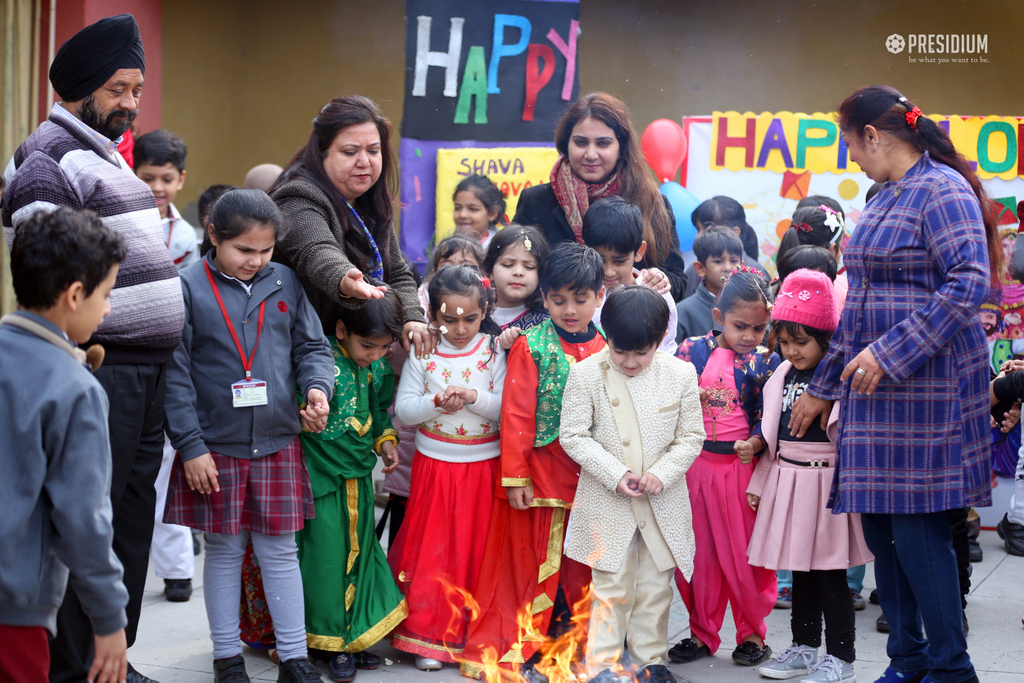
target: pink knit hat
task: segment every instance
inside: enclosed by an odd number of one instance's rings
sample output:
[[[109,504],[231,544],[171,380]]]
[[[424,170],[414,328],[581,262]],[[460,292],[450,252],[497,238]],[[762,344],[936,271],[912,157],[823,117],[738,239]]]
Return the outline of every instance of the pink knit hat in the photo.
[[[779,321],[787,321],[833,333],[839,324],[839,314],[834,295],[833,284],[825,273],[806,269],[799,269],[792,273],[784,280],[772,310],[772,319]]]

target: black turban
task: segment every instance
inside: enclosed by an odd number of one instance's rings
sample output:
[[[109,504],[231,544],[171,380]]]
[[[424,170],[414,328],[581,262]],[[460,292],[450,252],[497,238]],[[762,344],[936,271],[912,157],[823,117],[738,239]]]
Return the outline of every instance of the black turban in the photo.
[[[64,101],[74,102],[83,99],[101,87],[120,69],[139,69],[145,73],[145,56],[139,28],[132,14],[122,14],[103,19],[82,29],[60,47],[49,70],[49,79],[54,89]]]

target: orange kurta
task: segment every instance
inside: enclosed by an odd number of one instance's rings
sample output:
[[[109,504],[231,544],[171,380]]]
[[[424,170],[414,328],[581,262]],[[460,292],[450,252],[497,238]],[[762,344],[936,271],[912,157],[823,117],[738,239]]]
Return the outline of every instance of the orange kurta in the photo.
[[[479,678],[485,662],[498,661],[501,668],[511,672],[536,652],[549,626],[559,585],[570,607],[582,598],[590,579],[590,568],[562,556],[567,515],[575,494],[581,467],[566,455],[558,440],[535,448],[538,372],[525,337],[520,337],[509,352],[501,413],[501,451],[497,497],[491,515],[476,598],[480,612],[468,627],[461,673]],[[605,341],[599,334],[586,343],[574,344],[559,340],[571,366],[604,348]],[[533,506],[527,511],[514,510],[506,499],[504,487],[532,486],[534,497]],[[528,608],[532,616],[530,629],[521,629],[517,616]]]

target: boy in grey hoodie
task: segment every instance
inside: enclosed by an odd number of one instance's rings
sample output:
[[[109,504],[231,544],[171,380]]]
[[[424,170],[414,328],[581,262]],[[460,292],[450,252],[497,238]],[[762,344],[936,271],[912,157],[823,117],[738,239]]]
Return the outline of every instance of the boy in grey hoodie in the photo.
[[[127,673],[125,632],[127,592],[122,582],[122,567],[112,550],[111,506],[109,496],[111,467],[107,395],[85,364],[86,354],[75,345],[88,340],[110,310],[109,295],[126,252],[124,240],[90,211],[81,212],[61,207],[50,213],[39,213],[18,227],[11,249],[12,282],[20,309],[0,320],[0,473],[0,600],[0,680],[47,681],[49,666],[47,635],[56,633],[56,618],[69,578],[93,626],[95,654],[87,679],[101,683],[122,681]]]

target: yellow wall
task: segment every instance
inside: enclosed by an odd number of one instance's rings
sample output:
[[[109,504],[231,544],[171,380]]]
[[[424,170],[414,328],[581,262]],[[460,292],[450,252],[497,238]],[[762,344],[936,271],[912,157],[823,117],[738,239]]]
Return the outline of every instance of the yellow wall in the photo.
[[[623,98],[630,106],[639,131],[655,118],[707,114],[715,110],[828,112],[857,86],[881,82],[895,85],[929,113],[1022,115],[1019,28],[1024,12],[1014,0],[963,3],[945,0],[777,1],[582,0],[579,47],[580,93],[603,89]],[[182,135],[189,146],[188,182],[177,203],[184,208],[209,184],[223,182],[241,184],[249,167],[266,161],[284,164],[309,135],[311,119],[332,95],[355,92],[374,98],[397,127],[401,118],[404,82],[404,3],[400,0],[177,0],[164,3],[163,126]],[[887,35],[912,33],[988,33],[988,64],[910,64],[907,53],[892,55],[883,46]]]

